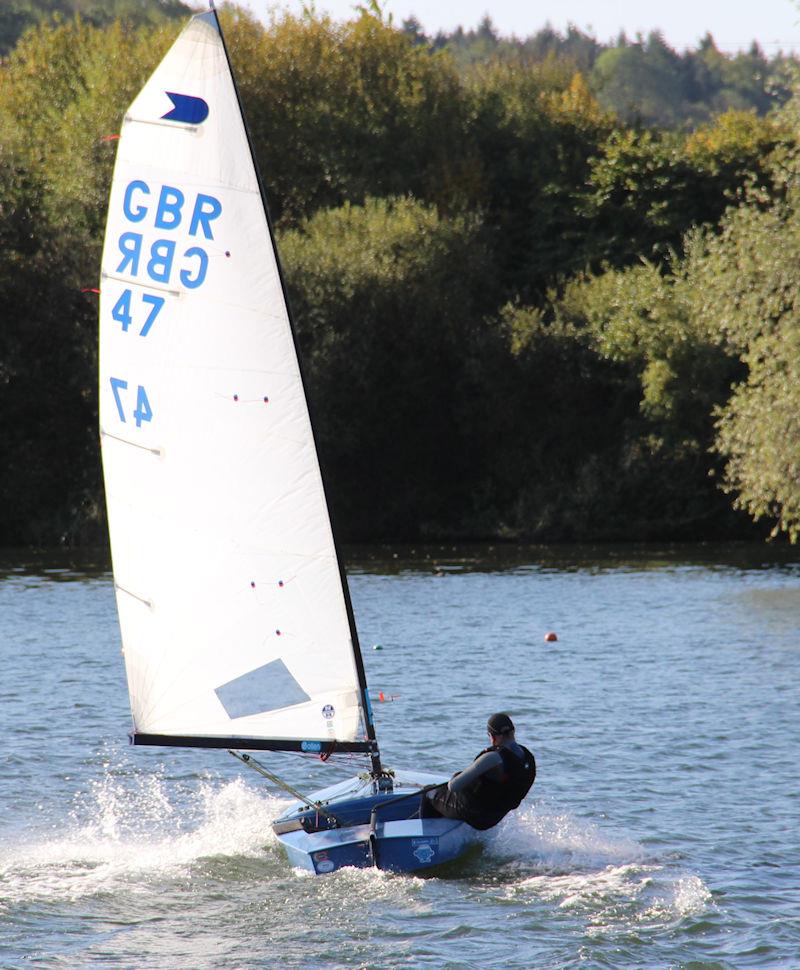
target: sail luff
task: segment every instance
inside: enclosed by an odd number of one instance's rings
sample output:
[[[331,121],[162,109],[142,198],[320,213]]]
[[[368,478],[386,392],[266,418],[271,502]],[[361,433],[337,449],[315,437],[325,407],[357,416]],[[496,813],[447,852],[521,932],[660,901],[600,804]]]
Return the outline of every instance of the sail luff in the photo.
[[[279,249],[277,245],[269,201],[254,149],[253,142],[224,34],[214,2],[211,0],[211,10],[214,15],[229,69],[259,189],[276,260],[277,269],[295,350],[302,384],[311,420],[311,427],[328,515],[350,632],[351,644],[358,678],[361,697],[361,707],[368,739],[376,743],[372,748],[377,757],[377,741],[368,690],[366,675],[347,577],[337,539],[333,513],[327,494],[325,469],[319,450],[313,417],[314,409],[307,392],[308,385],[302,356],[300,352],[295,321],[289,296]],[[378,760],[377,769],[381,768]]]

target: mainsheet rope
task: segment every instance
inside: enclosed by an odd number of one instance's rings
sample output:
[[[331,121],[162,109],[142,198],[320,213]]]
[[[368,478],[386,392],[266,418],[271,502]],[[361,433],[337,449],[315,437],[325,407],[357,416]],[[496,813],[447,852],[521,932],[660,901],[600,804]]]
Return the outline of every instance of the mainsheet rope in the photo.
[[[263,765],[250,755],[228,748],[229,753],[248,766],[303,803],[313,807],[329,821],[334,827],[338,827],[342,824],[337,817],[325,809],[320,802],[315,801],[295,789],[276,775],[271,772]]]

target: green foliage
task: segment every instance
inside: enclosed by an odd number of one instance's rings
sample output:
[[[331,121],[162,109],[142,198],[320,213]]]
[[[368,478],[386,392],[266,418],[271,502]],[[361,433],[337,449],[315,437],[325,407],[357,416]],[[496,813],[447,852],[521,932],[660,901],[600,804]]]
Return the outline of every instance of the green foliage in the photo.
[[[791,533],[795,505],[777,483],[786,466],[773,462],[768,486],[756,485],[750,459],[762,445],[755,413],[766,404],[791,427],[782,374],[792,376],[794,185],[798,168],[795,101],[765,120],[748,111],[730,112],[688,136],[629,130],[599,105],[586,78],[593,53],[576,34],[574,57],[536,57],[511,44],[499,58],[459,71],[449,53],[432,53],[419,27],[394,30],[380,8],[366,7],[346,25],[307,11],[300,17],[280,15],[266,28],[238,7],[223,10],[226,36],[279,230],[321,442],[343,532],[357,538],[498,534],[552,539],[717,534],[732,523],[707,471],[728,461],[727,484],[754,515],[780,515]],[[0,486],[7,498],[0,536],[6,542],[97,536],[100,487],[96,443],[96,302],[82,290],[95,284],[114,148],[121,115],[174,37],[174,27],[102,26],[83,18],[30,31],[0,66],[0,294],[5,316],[0,341]],[[693,65],[712,76],[728,63],[711,44]],[[487,52],[503,46],[487,19],[478,32]],[[718,231],[692,232],[682,259],[686,230],[721,219]],[[680,58],[663,48],[658,56],[678,70]]]
[[[671,251],[681,251],[685,234],[691,226],[717,223],[728,206],[740,203],[747,185],[754,182],[770,193],[779,194],[782,180],[775,163],[788,154],[796,141],[787,123],[778,118],[759,119],[754,112],[730,111],[686,137],[676,133],[615,129],[589,163],[588,192],[580,205],[589,223],[585,244],[585,262],[596,267],[601,260],[620,268],[641,256],[663,263]]]
[[[135,32],[116,24],[106,29],[96,29],[80,21],[52,28],[43,28],[24,39],[10,57],[0,95],[0,136],[30,168],[38,171],[47,189],[41,202],[49,220],[66,231],[87,232],[94,241],[105,219],[104,212],[113,161],[114,144],[103,139],[118,132],[123,111],[172,40],[170,30]]]
[[[743,200],[745,188],[751,183],[774,190],[782,181],[776,168],[787,154],[793,150],[796,140],[792,127],[776,113],[766,118],[759,118],[753,110],[743,111],[729,110],[715,119],[713,123],[700,126],[686,141],[685,150],[688,161],[704,178],[709,190],[716,199],[735,204]],[[702,220],[717,222],[717,218]]]
[[[297,229],[281,233],[278,245],[287,275],[322,453],[336,486],[334,496],[337,518],[347,537],[409,536],[461,529],[475,518],[475,496],[469,483],[480,488],[483,440],[492,434],[492,414],[479,406],[486,377],[482,366],[503,351],[502,339],[481,322],[484,307],[481,280],[492,271],[476,219],[468,217],[443,218],[435,210],[411,199],[369,200],[363,205],[320,212]]]
[[[581,268],[585,259],[582,244],[585,225],[576,203],[589,173],[589,159],[598,144],[611,130],[611,119],[599,109],[580,75],[572,75],[554,62],[521,71],[510,64],[496,64],[476,72],[471,78],[474,117],[471,128],[481,166],[477,200],[484,212],[498,257],[500,300],[520,298],[527,302],[540,299],[555,277]]]
[[[434,50],[448,50],[461,70],[467,72],[477,65],[492,62],[507,62],[530,65],[553,59],[560,59],[570,71],[589,72],[602,47],[595,38],[570,25],[563,36],[548,26],[526,39],[502,37],[495,28],[490,17],[485,15],[476,29],[468,30],[458,26],[450,35],[440,32],[433,38],[427,37],[419,21],[412,17],[403,24],[404,31],[409,34],[417,45],[424,45]]]
[[[772,531],[773,537],[782,531],[795,543],[800,537],[800,394],[800,338],[796,317],[782,339],[771,344],[761,340],[760,346],[765,355],[750,369],[747,381],[737,387],[726,407],[719,410],[717,450],[726,457],[725,486],[727,491],[735,493],[735,506],[749,512],[756,521],[765,518],[776,523]]]
[[[706,451],[712,439],[712,411],[725,398],[727,388],[736,371],[731,358],[701,315],[695,314],[694,291],[679,265],[674,273],[666,273],[647,262],[623,271],[610,270],[598,276],[572,281],[555,307],[556,318],[577,328],[591,347],[604,359],[627,365],[629,377],[640,383],[640,410],[646,421],[647,435],[657,435],[660,442],[697,454]]]
[[[365,14],[342,26],[325,19],[279,18],[266,30],[239,11],[226,30],[257,152],[278,224],[292,226],[318,209],[362,202],[368,195],[389,197],[407,193],[450,211],[481,210],[498,256],[497,300],[542,294],[554,275],[581,267],[581,216],[575,211],[574,198],[587,175],[587,159],[611,127],[611,119],[600,111],[582,77],[554,62],[521,69],[517,64],[495,64],[478,70],[464,83],[448,57],[428,54],[404,34]]]
[[[762,116],[789,98],[792,90],[790,76],[797,63],[795,56],[779,53],[769,60],[755,42],[749,49],[729,56],[718,50],[712,37],[708,34],[694,50],[677,53],[657,31],[631,42],[623,33],[613,45],[605,45],[571,25],[563,36],[548,26],[526,39],[500,37],[487,15],[476,30],[457,29],[450,34],[438,33],[434,39],[426,36],[419,22],[412,18],[404,27],[416,45],[450,52],[461,70],[469,73],[476,65],[499,61],[531,66],[555,58],[570,70],[583,72],[604,109],[615,113],[623,123],[659,127],[692,128],[730,110],[755,111]]]
[[[0,535],[6,545],[77,538],[80,524],[95,515],[99,488],[94,399],[95,363],[92,338],[95,327],[93,308],[62,271],[74,264],[74,253],[60,236],[42,224],[38,206],[46,187],[26,170],[6,147],[0,147],[0,296],[3,309],[3,325],[0,329],[0,451],[0,490],[6,499],[0,508]],[[56,265],[62,272],[52,273]]]
[[[148,25],[154,26],[167,19],[184,18],[190,14],[190,7],[179,0],[3,0],[3,7],[0,11],[0,57],[9,53],[26,30],[53,21],[69,20],[77,14],[86,22],[95,26],[105,26],[119,19],[136,26]]]
[[[709,213],[709,199],[704,190],[707,186],[701,172],[690,164],[683,150],[683,140],[679,135],[619,130],[612,132],[592,161],[588,181],[589,192],[583,204],[592,234],[587,246],[589,256],[621,267],[641,255],[662,260],[672,248],[678,247],[687,228],[708,217],[718,216],[722,207],[719,203]]]
[[[499,442],[498,463],[502,473],[506,534],[512,537],[525,536],[539,541],[605,539],[623,535],[631,539],[651,538],[663,524],[665,516],[632,516],[627,492],[637,486],[631,474],[619,475],[620,467],[626,465],[625,443],[619,433],[636,405],[633,385],[627,381],[624,367],[598,355],[571,321],[545,319],[545,314],[533,308],[507,305],[500,316],[512,350],[512,365],[507,368],[507,393],[512,399],[514,422]]]
[[[691,481],[700,482],[700,465],[713,475],[722,470],[722,487],[734,496],[734,507],[775,523],[773,534],[784,531],[793,542],[800,536],[800,309],[797,298],[800,287],[800,196],[796,152],[785,130],[752,116],[730,113],[692,138],[691,151],[709,173],[724,178],[734,169],[740,179],[749,159],[751,187],[742,194],[742,204],[727,211],[717,229],[690,233],[684,260],[673,259],[668,272],[648,264],[571,283],[554,309],[557,321],[577,328],[602,357],[627,365],[629,379],[638,376],[641,421],[626,425],[626,435],[635,443],[640,462],[667,458],[672,478],[683,467],[687,477],[680,490],[685,497],[691,494]],[[700,508],[712,509],[715,503],[698,492]],[[761,183],[773,181],[768,192]]]
[[[646,46],[641,44],[619,46],[602,51],[595,64],[592,79],[602,105],[608,110],[613,110],[625,121],[632,124],[641,121],[663,127],[674,127],[680,121],[683,96],[682,83],[679,71],[680,58],[666,45],[658,34],[652,34]]]
[[[672,535],[689,537],[701,525],[709,535],[732,526],[708,476],[715,468],[708,452],[714,437],[713,409],[725,400],[730,383],[737,372],[736,358],[719,343],[694,311],[692,290],[682,273],[666,274],[650,263],[622,271],[608,270],[599,276],[580,278],[569,284],[552,308],[555,331],[569,334],[590,352],[595,372],[615,375],[613,394],[618,408],[612,423],[594,435],[587,450],[599,472],[594,511],[617,523],[626,517],[633,532],[651,536],[665,529]]]
[[[698,303],[698,314],[717,322],[720,339],[740,355],[747,377],[738,383],[728,401],[718,406],[718,438],[715,449],[726,459],[724,486],[736,495],[735,504],[758,520],[764,518],[775,522],[775,532],[784,531],[795,542],[800,535],[800,302],[800,190],[795,183],[784,197],[763,208],[759,195],[728,215],[719,234],[696,235],[687,258],[688,272]]]
[[[755,41],[748,51],[740,51],[733,55],[725,55],[717,49],[713,37],[708,33],[700,43],[697,50],[686,55],[687,77],[687,95],[694,107],[693,120],[707,120],[710,116],[730,111],[745,111],[754,110],[761,116],[788,99],[791,94],[791,85],[787,84],[787,70],[795,69],[797,62],[795,57],[784,58],[780,53],[769,61]]]
[[[463,195],[470,182],[473,164],[465,136],[467,108],[459,79],[447,57],[433,57],[413,46],[403,34],[368,13],[341,25],[328,19],[281,17],[265,29],[240,10],[225,21],[227,39],[260,164],[279,221],[291,224],[320,208],[363,201],[367,195],[393,195],[407,193],[447,206]]]
[[[0,534],[6,543],[80,537],[96,539],[100,489],[96,431],[96,297],[81,290],[96,286],[101,242],[114,148],[101,137],[117,131],[122,111],[160,55],[158,36],[122,30],[118,25],[103,31],[78,21],[63,26],[42,28],[22,39],[4,68],[0,97],[0,297],[4,310],[0,382],[1,444],[5,457],[0,474],[0,488],[9,499],[0,518]]]
[[[591,77],[600,102],[627,123],[672,128],[693,127],[729,110],[742,111],[753,110],[762,115],[789,97],[790,92],[783,81],[784,67],[793,61],[779,56],[769,63],[755,43],[748,52],[727,56],[718,51],[711,36],[707,36],[697,50],[679,55],[665,43],[661,35],[655,31],[645,40],[630,44],[624,39],[613,48],[606,49],[597,57]]]

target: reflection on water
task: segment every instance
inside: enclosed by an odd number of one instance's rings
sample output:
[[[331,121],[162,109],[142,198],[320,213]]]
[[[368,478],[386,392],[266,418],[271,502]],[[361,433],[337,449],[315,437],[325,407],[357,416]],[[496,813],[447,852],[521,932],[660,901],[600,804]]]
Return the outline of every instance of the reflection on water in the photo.
[[[585,570],[622,570],[644,571],[696,566],[711,569],[769,570],[785,567],[791,574],[800,568],[800,548],[784,543],[740,543],[663,544],[579,544],[545,545],[510,543],[431,543],[345,546],[341,551],[348,572],[370,572],[382,575],[394,575],[400,572],[489,572],[527,568],[562,571]],[[0,578],[18,575],[38,576],[54,581],[67,581],[104,575],[112,569],[108,548],[63,549],[40,550],[18,549],[0,550]]]
[[[784,544],[769,545],[758,543],[670,544],[661,545],[649,544],[537,545],[495,543],[491,544],[424,544],[393,546],[351,547],[344,550],[344,558],[351,570],[389,574],[405,571],[497,571],[527,568],[562,571],[589,570],[619,570],[644,571],[689,567],[753,570],[787,567],[791,572],[800,566],[800,549]]]

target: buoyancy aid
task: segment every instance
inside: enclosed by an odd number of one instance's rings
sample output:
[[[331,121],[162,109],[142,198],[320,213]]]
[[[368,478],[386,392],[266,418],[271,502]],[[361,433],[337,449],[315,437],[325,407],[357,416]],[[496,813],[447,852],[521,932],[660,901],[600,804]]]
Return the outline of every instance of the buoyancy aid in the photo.
[[[522,759],[505,746],[492,746],[479,752],[475,760],[484,754],[494,752],[499,754],[504,765],[500,779],[482,775],[461,794],[464,799],[475,812],[479,813],[484,824],[479,827],[490,827],[498,822],[509,812],[518,807],[533,784],[536,776],[536,767],[534,755],[522,745],[518,745],[523,753]]]

